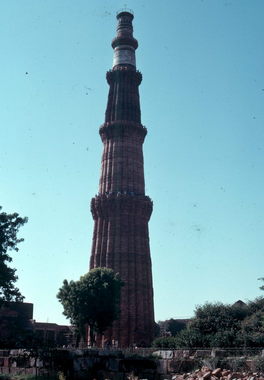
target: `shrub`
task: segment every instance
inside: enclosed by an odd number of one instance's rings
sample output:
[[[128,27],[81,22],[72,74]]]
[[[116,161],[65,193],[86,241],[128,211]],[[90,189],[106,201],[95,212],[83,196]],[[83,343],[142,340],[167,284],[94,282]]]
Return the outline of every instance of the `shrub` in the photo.
[[[156,338],[152,343],[152,347],[159,348],[168,348],[173,349],[178,348],[176,344],[176,342],[175,337],[159,337],[161,338]]]
[[[259,357],[261,358],[257,358],[255,363],[256,367],[256,370],[262,372],[264,372],[264,357]]]

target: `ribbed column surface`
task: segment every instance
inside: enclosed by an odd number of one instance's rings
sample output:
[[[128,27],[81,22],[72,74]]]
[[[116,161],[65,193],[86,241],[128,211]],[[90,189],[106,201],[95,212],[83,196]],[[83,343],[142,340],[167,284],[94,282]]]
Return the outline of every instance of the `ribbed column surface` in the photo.
[[[147,133],[146,128],[141,125],[140,104],[138,87],[142,81],[142,76],[135,68],[135,50],[138,45],[133,36],[133,29],[132,25],[133,15],[129,12],[125,11],[118,14],[117,37],[111,42],[114,49],[114,61],[112,70],[107,72],[107,81],[110,86],[104,124],[100,128],[100,135],[104,146],[98,195],[91,200],[91,210],[94,220],[94,229],[90,265],[90,269],[98,267],[108,267],[119,273],[125,284],[122,290],[119,320],[105,333],[105,337],[109,344],[114,343],[121,347],[126,347],[134,345],[143,346],[148,346],[153,338],[154,320],[152,276],[149,240],[148,222],[152,212],[152,201],[145,193],[143,155],[142,146]]]

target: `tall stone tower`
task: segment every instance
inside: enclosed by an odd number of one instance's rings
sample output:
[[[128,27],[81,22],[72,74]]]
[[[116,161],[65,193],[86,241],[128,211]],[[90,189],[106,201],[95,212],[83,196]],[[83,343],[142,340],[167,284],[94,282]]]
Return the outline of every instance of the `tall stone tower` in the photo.
[[[104,123],[99,131],[104,147],[102,158],[101,175],[98,195],[91,200],[91,210],[94,221],[94,228],[92,250],[90,261],[90,269],[98,267],[108,267],[119,273],[125,284],[121,296],[121,311],[120,318],[106,334],[108,339],[117,342],[119,347],[126,347],[134,345],[148,346],[153,338],[154,318],[152,276],[149,240],[148,222],[152,212],[152,202],[145,192],[142,144],[147,133],[146,129],[141,123],[141,116],[138,85],[139,86],[143,77],[136,69],[135,51],[138,46],[138,42],[133,36],[133,14],[127,10],[117,13],[117,35],[112,42],[114,52],[113,67],[105,76],[110,87]]]

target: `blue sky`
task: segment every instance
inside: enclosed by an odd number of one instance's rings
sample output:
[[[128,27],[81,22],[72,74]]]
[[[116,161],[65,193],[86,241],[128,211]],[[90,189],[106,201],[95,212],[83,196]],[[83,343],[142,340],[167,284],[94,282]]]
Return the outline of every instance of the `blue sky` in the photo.
[[[135,10],[134,35],[138,39],[137,66],[144,76],[140,87],[142,122],[149,130],[144,146],[146,193],[153,199],[154,209],[150,223],[150,233],[153,270],[156,320],[191,316],[196,305],[209,301],[234,302],[239,299],[246,300],[262,295],[258,278],[263,276],[264,264],[264,204],[263,200],[264,134],[263,126],[264,112],[264,42],[263,23],[264,3],[260,0],[169,0],[161,1],[127,0],[126,6]],[[2,52],[0,76],[1,89],[0,136],[0,203],[6,212],[18,212],[30,219],[19,235],[26,239],[20,246],[20,252],[13,257],[19,278],[18,285],[28,302],[34,302],[34,318],[39,321],[66,323],[56,294],[64,278],[76,280],[88,270],[93,224],[89,203],[98,190],[102,145],[98,132],[99,126],[103,123],[108,91],[105,74],[112,64],[111,39],[115,36],[116,12],[125,5],[122,1],[102,0],[94,2],[86,0],[2,0],[0,6],[0,36]]]

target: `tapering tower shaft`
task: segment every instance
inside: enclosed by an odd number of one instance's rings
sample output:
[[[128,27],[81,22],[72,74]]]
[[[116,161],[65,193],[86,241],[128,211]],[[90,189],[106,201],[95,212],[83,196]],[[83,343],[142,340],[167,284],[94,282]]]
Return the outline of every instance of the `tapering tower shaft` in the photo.
[[[154,319],[152,278],[149,242],[148,222],[152,212],[152,201],[145,194],[143,159],[142,145],[147,132],[141,123],[140,102],[138,89],[143,76],[136,70],[135,51],[138,45],[137,40],[133,36],[133,29],[132,24],[133,16],[128,10],[117,14],[118,23],[117,35],[112,42],[114,53],[113,69],[107,72],[107,81],[110,86],[104,124],[100,128],[100,134],[104,147],[102,158],[101,174],[98,194],[91,202],[91,209],[94,220],[94,229],[90,268],[101,267],[109,267],[119,273],[125,285],[122,291],[120,319],[114,323],[113,328],[106,333],[107,338],[118,342],[118,346],[125,347],[135,344],[140,345],[149,345],[153,337]]]

